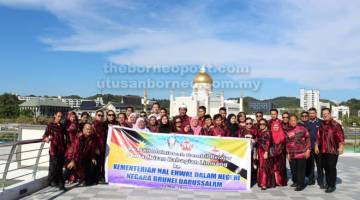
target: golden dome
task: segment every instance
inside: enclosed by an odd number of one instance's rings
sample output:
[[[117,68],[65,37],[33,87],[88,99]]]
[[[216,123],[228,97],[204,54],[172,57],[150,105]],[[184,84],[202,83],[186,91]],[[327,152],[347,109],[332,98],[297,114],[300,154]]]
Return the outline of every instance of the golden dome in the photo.
[[[205,72],[205,68],[203,67],[202,67],[199,72],[194,78],[193,80],[193,84],[198,83],[205,83],[212,84],[213,82],[212,78],[211,77],[208,73]]]

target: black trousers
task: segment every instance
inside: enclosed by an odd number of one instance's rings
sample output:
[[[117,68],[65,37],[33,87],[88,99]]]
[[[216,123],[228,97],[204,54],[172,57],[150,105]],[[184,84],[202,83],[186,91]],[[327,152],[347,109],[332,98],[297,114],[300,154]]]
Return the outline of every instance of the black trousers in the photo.
[[[310,157],[307,159],[306,168],[306,177],[310,178],[309,179],[309,181],[311,181],[315,180],[315,164],[316,162],[317,174],[317,181],[318,185],[322,185],[324,180],[324,169],[321,163],[321,158],[320,160],[321,155],[319,154],[315,154],[314,150],[312,150],[311,153]]]
[[[255,185],[257,182],[257,171],[258,165],[254,159],[252,157],[251,162],[251,186]],[[256,165],[256,169],[255,167],[254,165]]]
[[[105,157],[101,156],[97,158],[96,157],[97,165],[95,166],[96,168],[96,172],[98,176],[98,181],[105,181]]]
[[[96,184],[98,183],[99,173],[98,166],[93,164],[92,161],[92,159],[88,158],[83,158],[81,162],[82,166],[84,170],[84,179],[85,185],[91,185]]]
[[[66,182],[66,180],[68,180],[70,176],[76,173],[77,171],[75,168],[71,169],[65,168],[65,169],[63,173],[64,182]],[[71,160],[65,160],[65,166],[71,162]]]
[[[337,173],[337,169],[336,167],[338,159],[338,155],[334,154],[324,153],[320,155],[321,161],[321,162],[323,165],[325,172],[325,176],[326,182],[329,187],[335,187],[336,183]]]
[[[300,158],[302,159],[291,159],[290,162],[290,167],[292,175],[292,179],[294,183],[295,183],[300,187],[304,187],[305,185],[305,181],[306,163],[306,159],[304,158]]]
[[[65,181],[64,180],[63,175],[64,157],[62,156],[50,156],[49,161],[49,172],[48,179],[49,183],[55,184],[60,187],[64,186]]]

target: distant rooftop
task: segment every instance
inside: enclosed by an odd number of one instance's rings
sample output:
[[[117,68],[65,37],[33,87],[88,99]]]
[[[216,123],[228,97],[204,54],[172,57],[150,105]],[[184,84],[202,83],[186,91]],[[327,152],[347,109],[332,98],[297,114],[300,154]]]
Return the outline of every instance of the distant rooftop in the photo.
[[[97,110],[101,108],[101,106],[97,106],[97,103],[93,100],[85,100],[81,102],[80,106],[80,110]]]
[[[118,105],[119,106],[123,106],[130,105],[139,106],[143,105],[141,103],[141,97],[132,95],[127,95],[122,97],[122,101],[120,102],[112,102],[114,105],[114,103]]]
[[[34,107],[43,106],[60,107],[69,107],[68,105],[64,103],[59,99],[41,98],[40,97],[38,98],[30,99],[27,101],[19,105],[21,107]]]

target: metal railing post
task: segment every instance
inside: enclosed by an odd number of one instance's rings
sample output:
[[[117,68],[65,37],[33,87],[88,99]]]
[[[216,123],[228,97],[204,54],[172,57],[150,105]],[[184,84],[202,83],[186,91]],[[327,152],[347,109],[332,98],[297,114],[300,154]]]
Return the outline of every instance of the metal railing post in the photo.
[[[21,150],[22,148],[20,144],[18,148],[17,147],[16,155],[17,167],[20,168],[21,166],[21,155],[22,157],[21,153]],[[16,141],[22,141],[22,128],[21,126],[18,130],[18,140]]]
[[[14,154],[17,144],[15,144],[17,143],[13,144],[9,154],[8,157],[7,162],[5,166],[4,173],[3,171],[2,184],[2,191],[4,191],[6,183],[6,179],[9,168]]]
[[[354,121],[352,124],[353,132],[353,145],[354,153],[358,152],[357,151],[356,149],[357,141],[357,125]]]
[[[43,148],[44,148],[45,142],[41,142],[40,148],[38,152],[38,153],[34,167],[33,172],[33,179],[36,179],[36,174],[38,169],[38,165],[40,160]]]
[[[355,154],[356,151],[356,132],[353,132],[353,142],[354,140],[353,145],[353,150]]]
[[[356,149],[357,145],[357,130],[355,127],[355,135],[354,148],[354,153],[358,152],[357,151],[357,147]]]

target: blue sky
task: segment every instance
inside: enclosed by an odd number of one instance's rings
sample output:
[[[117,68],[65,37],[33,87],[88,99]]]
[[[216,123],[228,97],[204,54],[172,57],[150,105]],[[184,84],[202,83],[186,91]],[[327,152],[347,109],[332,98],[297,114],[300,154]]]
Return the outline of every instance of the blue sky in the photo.
[[[246,80],[262,82],[259,90],[243,89],[244,94],[263,99],[279,96],[299,96],[299,88],[317,88],[321,90],[321,97],[337,101],[360,97],[360,26],[359,1],[346,1],[339,4],[337,0],[291,1],[260,0],[250,1],[219,1],[211,0],[189,1],[125,1],[107,0],[100,1],[74,0],[0,0],[0,68],[3,75],[0,79],[0,92],[13,92],[24,95],[32,94],[41,95],[73,95],[90,96],[100,91],[97,84],[99,80],[182,80],[191,81],[194,75],[192,72],[184,76],[151,73],[137,74],[120,74],[110,75],[104,74],[103,66],[108,63],[142,65],[153,67],[164,65],[174,66],[192,64],[200,66],[204,64],[214,67],[228,65],[251,66],[251,74],[238,76],[230,73],[211,73],[215,80],[229,80],[236,82]],[[123,89],[105,89],[103,93],[126,94],[142,94],[142,89]],[[170,89],[149,89],[150,97],[168,98]],[[223,88],[226,97],[239,97],[240,90]],[[177,92],[191,92],[189,88]]]

